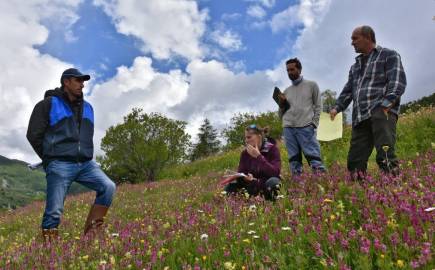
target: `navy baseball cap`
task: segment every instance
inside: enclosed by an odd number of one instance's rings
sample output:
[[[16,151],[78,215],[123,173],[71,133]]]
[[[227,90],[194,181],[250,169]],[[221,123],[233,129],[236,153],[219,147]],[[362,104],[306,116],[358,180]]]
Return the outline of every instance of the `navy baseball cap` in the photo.
[[[70,69],[67,69],[63,72],[60,80],[62,85],[63,79],[72,77],[79,78],[84,79],[82,80],[86,81],[90,80],[90,75],[84,74],[82,74],[78,69],[72,68],[68,68]]]

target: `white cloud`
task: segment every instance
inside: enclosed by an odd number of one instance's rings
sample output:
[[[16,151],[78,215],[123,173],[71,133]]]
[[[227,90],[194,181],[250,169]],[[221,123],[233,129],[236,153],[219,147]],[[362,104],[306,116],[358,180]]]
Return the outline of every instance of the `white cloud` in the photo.
[[[253,6],[249,6],[247,10],[247,14],[252,17],[259,19],[261,19],[266,16],[266,12],[261,6],[257,5],[251,5]]]
[[[0,42],[2,46],[0,53],[0,68],[2,72],[0,79],[0,131],[0,154],[8,157],[34,161],[38,159],[32,150],[25,137],[28,121],[32,110],[37,101],[42,100],[44,91],[59,84],[60,73],[70,65],[48,55],[41,54],[33,47],[42,44],[47,40],[48,30],[42,25],[43,21],[59,19],[59,24],[70,25],[76,18],[74,14],[80,1],[59,1],[55,2],[47,0],[29,1],[0,1],[0,16],[2,20],[0,27]],[[71,14],[67,16],[59,16],[51,17],[55,14],[65,14]]]
[[[251,74],[247,74],[243,72],[236,73],[228,69],[223,63],[213,60],[205,62],[197,60],[190,63],[187,67],[187,71],[189,75],[189,86],[187,98],[173,109],[174,114],[178,115],[184,119],[188,120],[197,115],[205,115],[214,122],[219,122],[222,124],[228,121],[234,112],[249,111],[262,111],[274,109],[272,101],[270,97],[273,87],[273,83],[267,75],[263,72],[256,72]]]
[[[122,122],[124,116],[131,112],[132,108],[143,108],[145,113],[158,112],[168,115],[169,109],[178,104],[186,98],[188,85],[186,76],[179,70],[172,70],[167,73],[160,73],[151,68],[152,60],[146,57],[137,57],[131,67],[122,66],[118,68],[116,75],[105,83],[95,85],[92,90],[92,95],[88,98],[94,108],[95,114],[95,145],[98,146],[108,127]],[[96,153],[101,154],[97,147]]]
[[[210,33],[210,38],[221,47],[227,50],[232,51],[237,51],[241,49],[242,49],[243,43],[242,43],[240,35],[228,29],[224,29],[221,27]]]
[[[135,0],[128,0],[124,1],[116,0],[94,0],[95,4],[103,7],[106,13],[111,16],[118,32],[127,35],[131,35],[139,39],[143,42],[142,50],[146,53],[150,52],[156,59],[168,59],[174,55],[179,55],[188,59],[201,58],[203,54],[200,43],[200,40],[205,30],[208,14],[207,10],[199,11],[196,1],[189,0],[170,1],[150,0],[145,1]]]
[[[221,17],[222,20],[225,21],[234,21],[239,19],[243,16],[239,13],[224,13]]]
[[[314,27],[316,23],[322,21],[324,15],[327,13],[331,0],[301,0],[299,4],[291,5],[286,9],[278,13],[273,16],[270,22],[270,26],[273,32],[285,31],[289,31],[296,26],[301,25],[306,28]]]
[[[67,30],[66,32],[65,30],[64,38],[67,43],[72,43],[78,41],[78,37],[74,35],[74,34],[72,30]]]
[[[267,8],[270,8],[274,6],[275,4],[275,0],[244,0],[247,2],[254,2],[262,5]]]
[[[432,47],[435,42],[435,30],[434,23],[431,19],[435,8],[435,1],[422,2],[418,5],[410,6],[408,1],[404,0],[396,1],[365,1],[361,0],[351,1],[332,1],[330,6],[323,6],[325,12],[320,12],[322,19],[310,25],[310,19],[306,19],[307,24],[301,33],[293,47],[286,50],[293,52],[287,57],[297,56],[302,62],[303,73],[306,77],[317,81],[321,90],[331,89],[340,93],[346,81],[350,66],[354,63],[356,55],[351,44],[350,37],[354,27],[365,24],[370,25],[375,29],[378,45],[393,49],[400,53],[407,77],[408,83],[402,102],[406,102],[431,94],[435,91],[435,79],[433,75],[435,58]],[[288,81],[283,61],[268,75],[284,84]]]

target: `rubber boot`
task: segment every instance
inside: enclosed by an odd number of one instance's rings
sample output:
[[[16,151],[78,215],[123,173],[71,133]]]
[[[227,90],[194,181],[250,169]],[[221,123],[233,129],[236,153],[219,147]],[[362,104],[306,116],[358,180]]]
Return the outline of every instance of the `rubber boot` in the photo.
[[[94,204],[91,208],[88,215],[84,228],[84,235],[85,235],[91,231],[96,231],[94,232],[100,231],[104,222],[104,218],[109,208],[108,206]]]

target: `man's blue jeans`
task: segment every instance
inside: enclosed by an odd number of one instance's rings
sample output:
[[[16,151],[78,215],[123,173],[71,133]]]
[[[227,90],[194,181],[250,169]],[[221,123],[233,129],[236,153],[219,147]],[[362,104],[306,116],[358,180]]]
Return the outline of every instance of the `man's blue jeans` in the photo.
[[[293,175],[300,175],[302,172],[302,153],[303,153],[310,165],[313,171],[326,171],[321,159],[320,148],[319,143],[316,138],[317,134],[316,130],[313,125],[308,125],[310,126],[293,128],[291,127],[285,127],[283,131],[285,141],[289,159],[290,169]]]
[[[82,163],[76,162],[54,160],[50,162],[46,168],[47,191],[46,206],[42,222],[42,229],[50,229],[55,228],[59,225],[64,206],[64,202],[67,192],[73,181],[77,182],[97,192],[96,195],[95,204],[107,206],[110,206],[112,201],[116,186],[104,173],[94,161],[87,161]]]

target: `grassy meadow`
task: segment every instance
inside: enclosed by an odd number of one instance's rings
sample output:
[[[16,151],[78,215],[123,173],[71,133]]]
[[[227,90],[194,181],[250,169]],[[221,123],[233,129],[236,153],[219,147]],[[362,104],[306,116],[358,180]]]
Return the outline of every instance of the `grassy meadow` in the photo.
[[[277,202],[264,201],[261,197],[250,198],[244,194],[229,197],[224,194],[218,183],[224,169],[236,169],[241,148],[191,163],[166,169],[160,176],[161,180],[151,183],[119,186],[111,209],[108,214],[105,234],[92,239],[81,235],[84,221],[94,197],[93,192],[68,197],[60,230],[61,240],[45,246],[39,237],[44,202],[40,201],[13,211],[0,214],[0,269],[246,269],[435,269],[434,252],[435,210],[431,210],[435,205],[435,109],[430,107],[400,117],[397,133],[397,153],[400,158],[401,175],[393,178],[379,174],[372,156],[370,163],[370,176],[365,182],[354,182],[349,179],[345,168],[350,129],[346,127],[344,139],[322,144],[322,153],[329,172],[323,175],[313,175],[307,169],[299,181],[289,181],[286,150],[281,146],[283,165],[283,186]]]

